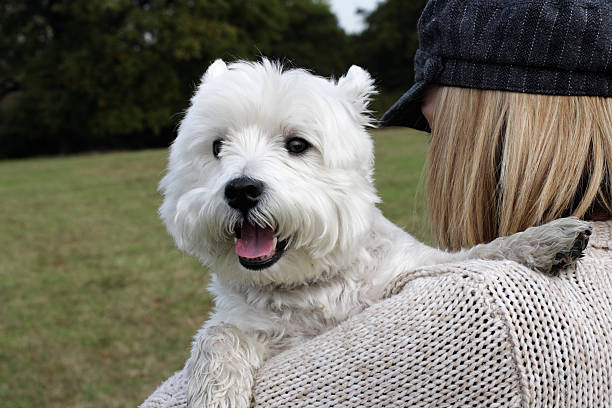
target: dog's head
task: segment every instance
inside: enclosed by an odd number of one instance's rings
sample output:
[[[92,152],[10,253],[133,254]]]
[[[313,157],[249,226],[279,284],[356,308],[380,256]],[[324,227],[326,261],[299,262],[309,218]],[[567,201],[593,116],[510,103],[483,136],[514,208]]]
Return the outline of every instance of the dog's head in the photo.
[[[374,91],[373,80],[363,69],[354,66],[338,81],[328,80],[298,69],[286,70],[265,59],[258,63],[239,62],[227,65],[219,59],[208,68],[184,118],[170,152],[168,171],[159,186],[165,198],[159,213],[180,248],[196,255],[222,277],[243,281],[290,284],[313,278],[329,265],[335,265],[362,246],[374,214],[377,198],[372,180],[373,162],[373,144],[365,128],[371,123],[366,106]]]

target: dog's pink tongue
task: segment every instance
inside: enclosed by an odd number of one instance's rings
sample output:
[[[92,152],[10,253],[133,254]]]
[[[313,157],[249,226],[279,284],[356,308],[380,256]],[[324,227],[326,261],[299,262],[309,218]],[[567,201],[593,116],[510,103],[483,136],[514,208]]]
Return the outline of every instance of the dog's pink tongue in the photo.
[[[268,255],[274,250],[274,231],[272,228],[268,227],[264,229],[246,222],[244,222],[241,229],[241,238],[236,241],[235,250],[238,256],[245,258],[256,258]]]

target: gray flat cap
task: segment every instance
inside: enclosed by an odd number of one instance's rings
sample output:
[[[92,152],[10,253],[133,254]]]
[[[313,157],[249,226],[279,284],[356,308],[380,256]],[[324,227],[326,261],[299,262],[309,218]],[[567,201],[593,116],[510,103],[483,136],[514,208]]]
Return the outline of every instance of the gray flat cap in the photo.
[[[415,84],[383,116],[380,121],[382,126],[406,126],[429,131],[429,126],[419,110],[424,92],[430,84],[551,95],[586,95],[612,97],[612,0],[430,0],[418,23],[419,47],[415,57]]]

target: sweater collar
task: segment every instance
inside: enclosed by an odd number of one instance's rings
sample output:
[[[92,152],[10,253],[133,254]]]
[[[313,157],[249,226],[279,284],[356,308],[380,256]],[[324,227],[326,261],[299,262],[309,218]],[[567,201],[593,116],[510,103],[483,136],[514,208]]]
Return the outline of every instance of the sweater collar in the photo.
[[[590,245],[597,248],[612,249],[612,221],[598,221],[592,222],[593,228],[593,233],[589,241]]]

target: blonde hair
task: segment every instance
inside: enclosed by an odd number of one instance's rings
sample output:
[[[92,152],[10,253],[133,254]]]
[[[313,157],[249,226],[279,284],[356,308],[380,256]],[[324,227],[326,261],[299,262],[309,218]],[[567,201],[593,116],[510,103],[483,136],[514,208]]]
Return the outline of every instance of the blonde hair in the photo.
[[[612,194],[610,184],[612,177],[612,98],[538,95],[462,88],[441,87],[435,100],[431,143],[428,161],[428,203],[434,231],[441,247],[455,249],[490,241],[499,236],[509,235],[560,217],[572,215],[586,219],[597,213],[612,219]]]

